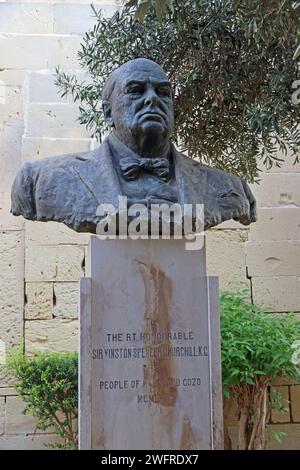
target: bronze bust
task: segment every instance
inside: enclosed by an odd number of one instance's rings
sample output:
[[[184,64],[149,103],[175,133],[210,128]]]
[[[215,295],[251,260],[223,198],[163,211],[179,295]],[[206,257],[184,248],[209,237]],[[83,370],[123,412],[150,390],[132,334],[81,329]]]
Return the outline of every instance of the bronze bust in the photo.
[[[94,233],[101,216],[97,215],[97,207],[101,204],[111,204],[118,208],[118,196],[127,196],[129,205],[133,203],[146,204],[148,208],[154,203],[204,204],[204,215],[205,229],[214,226],[226,220],[233,219],[247,225],[256,220],[256,207],[255,200],[246,182],[236,176],[193,160],[176,150],[170,139],[174,121],[171,85],[163,69],[153,61],[141,58],[129,61],[112,72],[107,81],[102,94],[102,101],[105,118],[112,130],[110,134],[95,151],[45,158],[38,161],[25,163],[14,181],[12,192],[12,205],[11,212],[31,220],[62,222],[74,230]]]

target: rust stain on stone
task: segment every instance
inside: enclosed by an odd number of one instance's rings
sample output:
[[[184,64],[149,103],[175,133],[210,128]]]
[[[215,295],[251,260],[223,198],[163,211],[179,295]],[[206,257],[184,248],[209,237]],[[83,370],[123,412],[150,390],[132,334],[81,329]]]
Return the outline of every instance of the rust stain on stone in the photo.
[[[172,291],[172,285],[171,281],[164,272],[152,264],[148,265],[136,260],[143,281],[145,293],[144,332],[144,347],[155,349],[158,353],[166,350],[173,345],[169,339],[156,338],[158,333],[169,333],[171,330],[170,311],[170,307]],[[167,354],[166,357],[149,357],[144,365],[144,375],[145,389],[150,397],[158,404],[168,407],[174,407],[176,403],[177,393],[177,389],[174,384],[175,372],[175,368],[173,358]]]
[[[180,444],[180,449],[196,449],[197,447],[196,439],[193,431],[191,425],[189,418],[185,415],[183,422],[182,428],[182,432]]]
[[[99,435],[101,436],[97,436],[95,440],[95,447],[93,444],[93,448],[96,449],[105,449],[105,439],[104,435]]]

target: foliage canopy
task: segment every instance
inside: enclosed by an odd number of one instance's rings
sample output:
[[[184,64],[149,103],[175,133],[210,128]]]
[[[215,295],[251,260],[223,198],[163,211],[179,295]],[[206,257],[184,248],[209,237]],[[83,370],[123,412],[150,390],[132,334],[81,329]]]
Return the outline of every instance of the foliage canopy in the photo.
[[[88,79],[82,82],[74,76],[57,69],[56,84],[60,87],[62,95],[71,94],[74,100],[79,102],[80,120],[100,140],[106,129],[101,107],[101,93],[106,78],[113,69],[130,59],[144,57],[155,60],[162,65],[172,82],[174,90],[175,126],[173,138],[183,151],[187,151],[190,156],[239,175],[252,182],[258,175],[257,162],[260,158],[265,165],[280,164],[280,160],[288,151],[297,162],[298,157],[300,134],[298,126],[300,106],[292,103],[293,83],[297,78],[298,66],[296,59],[300,3],[287,0],[187,0],[143,1],[131,0],[111,18],[105,18],[101,12],[92,6],[95,25],[93,29],[85,34],[78,56],[80,65],[88,74]]]

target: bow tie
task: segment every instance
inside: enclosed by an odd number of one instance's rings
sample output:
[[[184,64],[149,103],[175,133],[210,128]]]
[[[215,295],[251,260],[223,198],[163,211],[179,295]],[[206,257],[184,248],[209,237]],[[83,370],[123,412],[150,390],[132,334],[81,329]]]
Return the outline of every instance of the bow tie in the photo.
[[[135,180],[140,174],[143,171],[151,173],[158,177],[164,181],[168,180],[170,171],[169,166],[169,161],[165,158],[145,158],[125,157],[120,160],[120,166],[122,173],[123,177],[127,180]]]

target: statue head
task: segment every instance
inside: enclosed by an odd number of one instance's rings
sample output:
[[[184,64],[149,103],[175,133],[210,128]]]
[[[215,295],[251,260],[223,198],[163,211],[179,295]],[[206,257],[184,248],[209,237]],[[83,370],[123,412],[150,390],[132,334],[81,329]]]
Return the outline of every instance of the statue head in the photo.
[[[147,59],[140,58],[126,62],[111,73],[107,80],[102,93],[102,102],[105,119],[109,126],[113,128],[117,136],[123,143],[145,156],[160,153],[168,146],[174,122],[172,91],[171,83],[162,68],[156,63]]]

